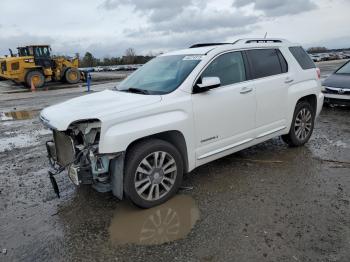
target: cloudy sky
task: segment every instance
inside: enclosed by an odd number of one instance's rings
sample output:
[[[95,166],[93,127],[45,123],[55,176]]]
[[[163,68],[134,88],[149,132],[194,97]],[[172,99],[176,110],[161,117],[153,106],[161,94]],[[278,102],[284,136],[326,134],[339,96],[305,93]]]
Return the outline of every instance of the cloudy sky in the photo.
[[[244,37],[263,37],[266,31],[269,37],[279,37],[303,44],[306,47],[320,45],[332,48],[350,47],[350,0],[344,0],[98,0],[62,0],[58,1],[36,0],[27,1],[19,0],[0,0],[0,55],[8,54],[8,47],[14,48],[20,45],[36,43],[50,43],[55,53],[72,55],[78,51],[82,54],[88,50],[98,57],[122,55],[127,47],[132,47],[140,54],[154,53],[186,47],[194,43],[203,42],[229,42]]]

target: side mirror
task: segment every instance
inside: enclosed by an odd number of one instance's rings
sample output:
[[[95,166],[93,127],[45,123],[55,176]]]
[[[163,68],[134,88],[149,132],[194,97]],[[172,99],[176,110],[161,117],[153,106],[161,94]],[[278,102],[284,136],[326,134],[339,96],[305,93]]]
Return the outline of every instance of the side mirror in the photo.
[[[221,84],[220,78],[218,77],[203,77],[202,79],[198,81],[194,88],[194,92],[197,93],[205,92],[213,88],[216,88],[220,86]]]

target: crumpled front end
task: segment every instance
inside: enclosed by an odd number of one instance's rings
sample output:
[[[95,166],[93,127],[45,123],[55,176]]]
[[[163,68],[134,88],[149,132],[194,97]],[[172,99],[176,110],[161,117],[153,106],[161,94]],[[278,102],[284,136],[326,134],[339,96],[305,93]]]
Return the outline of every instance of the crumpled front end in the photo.
[[[123,171],[124,153],[104,154],[99,154],[99,146],[101,127],[101,122],[98,120],[86,120],[72,124],[66,131],[60,131],[53,129],[53,140],[46,143],[47,150],[50,164],[53,170],[49,174],[56,192],[58,189],[57,183],[53,179],[54,176],[67,170],[68,176],[73,183],[77,186],[84,184],[91,184],[98,192],[107,192],[112,191],[114,195],[121,199],[123,196]]]

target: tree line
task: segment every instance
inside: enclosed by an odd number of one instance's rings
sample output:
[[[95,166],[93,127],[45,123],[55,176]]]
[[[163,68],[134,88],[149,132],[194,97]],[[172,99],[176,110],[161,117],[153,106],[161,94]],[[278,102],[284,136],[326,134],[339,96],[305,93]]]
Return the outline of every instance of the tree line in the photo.
[[[346,52],[350,51],[350,48],[331,49],[329,49],[325,47],[311,47],[307,49],[307,52],[311,54],[319,53],[336,52],[341,52],[348,51]]]
[[[311,47],[307,49],[307,52],[311,54],[316,53],[321,53],[329,51],[326,47]]]
[[[76,57],[79,57],[80,67],[86,67],[107,66],[117,65],[138,64],[143,64],[154,58],[154,56],[151,52],[150,54],[145,56],[141,55],[137,55],[135,50],[132,48],[128,48],[123,56],[119,57],[106,57],[102,59],[97,58],[93,56],[94,55],[90,52],[86,52],[84,56],[80,58],[80,54],[76,52]]]

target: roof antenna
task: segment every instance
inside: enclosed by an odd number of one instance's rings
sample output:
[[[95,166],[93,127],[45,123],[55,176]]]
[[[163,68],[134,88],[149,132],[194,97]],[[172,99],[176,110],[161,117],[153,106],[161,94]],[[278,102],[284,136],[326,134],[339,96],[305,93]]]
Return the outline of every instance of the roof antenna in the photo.
[[[268,38],[267,37],[267,31],[264,36],[264,39]]]

